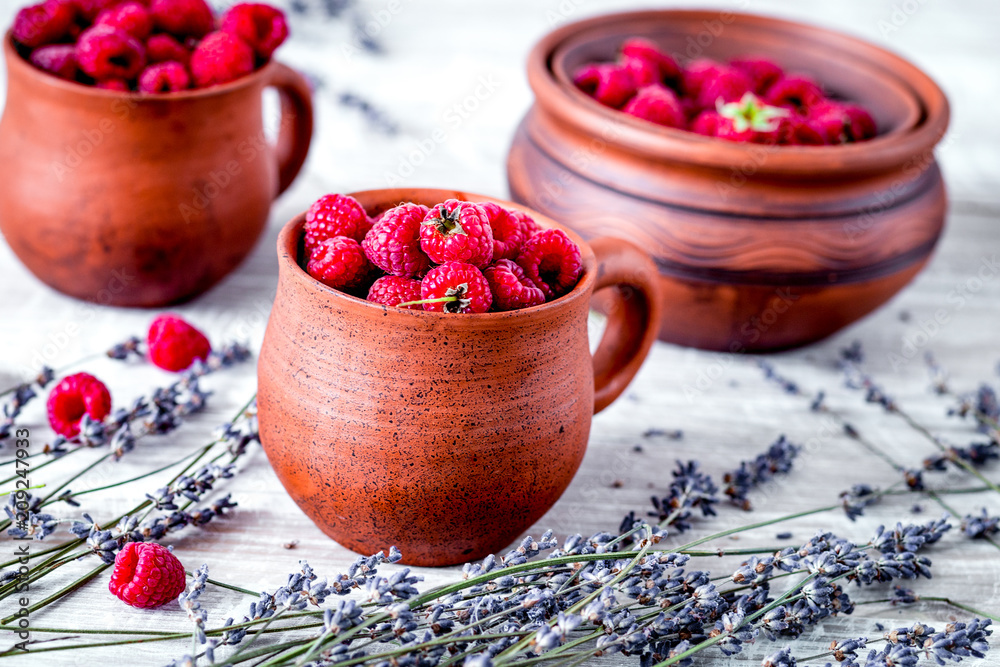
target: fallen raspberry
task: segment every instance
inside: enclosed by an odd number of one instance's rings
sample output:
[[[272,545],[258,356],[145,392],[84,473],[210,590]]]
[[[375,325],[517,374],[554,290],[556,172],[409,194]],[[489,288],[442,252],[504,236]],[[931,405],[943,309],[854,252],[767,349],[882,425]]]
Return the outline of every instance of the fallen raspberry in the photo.
[[[731,66],[741,71],[749,77],[753,86],[753,92],[759,96],[765,95],[772,85],[784,76],[782,68],[775,63],[765,58],[743,58],[730,61]]]
[[[800,112],[804,112],[813,106],[822,102],[826,99],[822,90],[813,80],[800,76],[787,76],[780,79],[771,86],[764,97],[764,101],[770,105],[791,108]]]
[[[635,94],[637,87],[632,75],[629,70],[619,64],[594,64],[584,66],[577,70],[574,76],[574,83],[584,92],[603,104],[615,108],[620,108]]]
[[[361,243],[373,225],[364,209],[358,201],[350,196],[338,194],[330,194],[322,197],[312,204],[306,214],[304,226],[305,247],[310,250],[324,240],[336,236],[345,236]]]
[[[110,79],[134,79],[145,66],[145,54],[143,44],[126,32],[105,26],[99,26],[88,29],[82,33],[77,44],[76,54],[78,65],[83,72],[99,81]]]
[[[48,421],[55,432],[68,438],[78,435],[80,431],[79,422],[85,414],[95,421],[102,421],[111,411],[111,396],[106,386],[98,379],[88,373],[78,373],[66,377],[53,387],[48,397],[47,404]]]
[[[139,2],[132,1],[123,3],[101,12],[94,23],[95,26],[101,25],[123,30],[139,40],[146,40],[153,31],[153,18],[148,8]]]
[[[453,313],[486,313],[492,304],[492,296],[488,282],[479,269],[471,264],[455,261],[448,261],[430,270],[421,282],[421,300],[447,299],[448,300],[422,304],[425,311]]]
[[[95,85],[96,88],[106,90],[122,92],[127,92],[132,90],[128,82],[122,79],[106,79],[108,80],[98,81]]]
[[[749,77],[738,69],[727,67],[722,67],[714,75],[703,82],[696,100],[697,105],[703,108],[713,108],[720,103],[727,103],[736,101],[752,90],[752,83]]]
[[[529,280],[543,291],[548,301],[568,293],[575,287],[583,268],[580,248],[560,229],[546,229],[536,234],[526,241],[517,260]]]
[[[190,77],[184,65],[175,61],[168,61],[150,65],[140,74],[138,84],[138,91],[148,93],[167,93],[187,90],[190,86]]]
[[[254,57],[253,50],[239,38],[225,32],[213,32],[204,38],[197,46],[191,56],[190,68],[196,87],[202,88],[229,82],[251,73],[254,69]]]
[[[215,24],[215,19],[211,9],[205,0],[152,0],[150,8],[156,27],[162,31],[169,33],[177,37],[202,37],[213,31]]]
[[[26,46],[33,48],[50,44],[60,41],[68,35],[73,24],[75,13],[73,7],[59,0],[48,0],[42,3],[23,8],[15,16],[11,30],[14,40]]]
[[[493,202],[487,202],[480,205],[486,213],[493,236],[493,259],[515,259],[525,238],[525,231],[523,222],[515,213],[504,208]]]
[[[177,599],[186,587],[185,572],[182,564],[167,548],[155,543],[128,542],[121,549],[116,557],[109,585],[110,592],[128,605],[139,608],[151,608],[158,607]]]
[[[420,228],[420,247],[434,263],[442,263],[451,261],[464,262],[477,267],[484,267],[492,261],[494,237],[486,211],[479,205],[454,199],[450,199],[433,207],[427,214]]]
[[[686,123],[686,117],[679,101],[673,91],[660,84],[654,84],[639,89],[637,93],[628,103],[623,110],[627,114],[664,126],[678,128],[684,128]]]
[[[522,268],[514,261],[507,259],[501,259],[482,271],[489,285],[493,298],[493,309],[499,311],[517,310],[545,303],[545,294],[526,277]]]
[[[621,48],[622,55],[628,58],[638,58],[654,65],[658,72],[658,81],[672,81],[680,78],[680,69],[676,61],[668,55],[662,52],[654,42],[643,38],[631,38],[624,41]]]
[[[353,291],[362,285],[370,273],[371,267],[360,244],[352,238],[341,236],[335,236],[322,241],[313,248],[307,266],[307,273],[329,287],[343,291]]]
[[[413,310],[423,310],[423,306],[419,304],[400,306],[399,304],[408,303],[421,300],[421,282],[412,278],[400,276],[383,276],[375,281],[369,290],[367,298],[368,301],[388,306],[393,306]]]
[[[166,34],[157,34],[151,36],[146,43],[147,61],[150,63],[156,63],[170,61],[180,62],[186,66],[190,60],[191,52],[186,49],[183,45],[174,38]]]
[[[30,62],[38,68],[64,79],[74,80],[78,69],[75,52],[75,47],[71,45],[52,45],[35,49],[30,56]]]
[[[285,15],[281,10],[266,4],[244,3],[235,5],[226,12],[220,21],[220,29],[238,37],[251,46],[259,58],[266,61],[272,54],[285,40],[289,33]]]
[[[387,273],[398,276],[413,277],[422,276],[430,266],[430,260],[422,250],[420,244],[421,225],[429,210],[425,206],[409,203],[405,203],[386,211],[365,236],[362,246],[369,261]]]
[[[198,330],[177,315],[163,314],[154,319],[150,326],[147,336],[148,359],[156,366],[163,369],[176,372],[189,368],[196,359],[204,361],[212,349],[207,338]]]

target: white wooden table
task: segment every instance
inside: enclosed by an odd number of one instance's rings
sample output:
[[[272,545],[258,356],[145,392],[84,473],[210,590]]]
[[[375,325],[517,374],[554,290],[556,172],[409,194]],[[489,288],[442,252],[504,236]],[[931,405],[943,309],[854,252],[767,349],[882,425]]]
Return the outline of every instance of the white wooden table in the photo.
[[[575,19],[603,11],[669,3],[598,0],[405,0],[378,31],[381,56],[351,49],[350,21],[295,20],[293,40],[282,49],[282,60],[316,77],[318,122],[312,155],[296,185],[276,203],[267,232],[250,258],[218,288],[177,310],[207,331],[214,341],[241,339],[258,349],[276,286],[275,238],[279,226],[321,194],[386,186],[390,173],[409,185],[441,186],[506,196],[505,158],[510,136],[532,98],[523,73],[524,54],[555,19]],[[785,16],[842,29],[901,52],[937,78],[953,104],[953,127],[939,154],[952,196],[948,230],[931,265],[911,286],[876,314],[818,345],[770,358],[781,370],[809,389],[826,389],[829,404],[898,460],[916,464],[934,448],[900,420],[863,403],[860,395],[844,388],[833,363],[840,348],[857,338],[864,342],[871,369],[899,403],[939,434],[961,445],[973,439],[971,426],[945,416],[946,400],[931,394],[921,352],[931,350],[952,373],[956,390],[971,390],[981,381],[1000,383],[994,369],[1000,357],[1000,276],[993,273],[967,292],[962,307],[952,298],[1000,248],[1000,128],[994,107],[1000,104],[1000,5],[990,0],[909,0],[905,2],[744,0],[700,3]],[[665,491],[675,459],[698,459],[715,476],[760,452],[782,432],[795,442],[811,443],[787,478],[754,496],[755,514],[724,507],[715,521],[698,523],[693,536],[835,502],[838,493],[856,483],[889,484],[893,472],[809,409],[807,402],[763,381],[753,358],[726,356],[658,344],[625,397],[595,419],[588,454],[575,480],[560,502],[530,532],[536,535],[551,527],[561,536],[615,529],[627,511],[646,512],[651,494]],[[226,488],[240,504],[231,516],[168,539],[189,570],[207,562],[213,577],[254,589],[275,589],[304,558],[322,575],[340,572],[355,556],[321,534],[288,498],[258,450]],[[153,312],[101,308],[70,300],[41,285],[0,245],[0,389],[20,382],[41,359],[58,368],[145,330]],[[214,392],[209,411],[166,439],[148,440],[119,464],[101,465],[73,488],[86,488],[130,477],[203,443],[256,389],[253,362],[204,382]],[[921,593],[952,598],[1000,614],[1000,555],[990,544],[961,539],[956,528],[931,551],[936,578],[918,582]],[[107,593],[105,574],[99,581],[30,618],[34,626],[189,630],[184,613],[172,606],[154,613],[134,613]],[[853,525],[840,512],[821,514],[740,536],[739,546],[775,544],[779,531],[804,540],[821,527],[863,541],[879,523],[936,518],[940,510],[926,499],[899,497],[876,507]],[[873,624],[900,625],[916,620],[940,622],[963,616],[937,603],[906,607],[860,606],[853,616],[829,619],[793,646],[800,656],[837,638],[878,634]],[[12,665],[164,664],[186,652],[184,643],[25,656],[4,661]],[[85,367],[106,380],[121,403],[170,380],[162,371],[100,360]],[[229,616],[241,617],[249,600],[211,587],[203,598],[213,627]],[[948,312],[948,323],[933,335],[911,363],[890,363],[939,308]],[[362,95],[399,128],[395,136],[380,131],[358,111],[337,103],[344,92]],[[112,517],[154,487],[140,481],[85,508]],[[1000,512],[1000,498],[979,494],[950,500],[964,514],[985,505],[993,515]],[[28,408],[23,421],[39,434],[46,428],[41,401]],[[450,110],[478,89],[482,100],[458,123]],[[732,661],[755,663],[777,648],[764,641]],[[430,585],[456,579],[456,569],[420,571]],[[365,22],[389,3],[371,0],[357,6]],[[642,437],[652,428],[684,431],[679,440]],[[426,153],[409,176],[398,173],[414,150]],[[428,150],[419,143],[441,127],[448,137]],[[3,0],[0,21],[8,24],[17,3]],[[0,559],[15,549],[6,536],[0,539]],[[689,401],[684,387],[701,387],[701,397]],[[944,479],[962,485],[966,476],[951,472]],[[78,510],[62,507],[59,516],[78,517]],[[84,564],[65,568],[67,575],[84,572]],[[920,516],[910,513],[915,502],[926,510]],[[1000,649],[986,662],[1000,666]],[[733,563],[710,562],[724,572]],[[996,463],[986,473],[1000,479]]]

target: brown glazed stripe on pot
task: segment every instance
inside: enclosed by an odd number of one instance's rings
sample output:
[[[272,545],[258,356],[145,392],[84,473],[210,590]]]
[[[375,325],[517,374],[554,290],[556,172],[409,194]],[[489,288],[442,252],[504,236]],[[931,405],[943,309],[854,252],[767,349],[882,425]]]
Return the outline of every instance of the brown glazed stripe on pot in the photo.
[[[508,159],[508,176],[513,199],[566,224],[586,238],[609,234],[632,240],[651,254],[657,264],[664,306],[659,338],[679,344],[726,351],[771,350],[796,346],[823,338],[879,307],[924,267],[943,229],[946,206],[945,188],[932,152],[949,124],[949,104],[938,86],[914,65],[880,48],[838,32],[772,18],[719,11],[664,10],[604,15],[564,26],[543,37],[530,54],[527,69],[536,102],[518,128]],[[703,56],[723,61],[739,56],[760,55],[819,80],[830,92],[868,107],[878,123],[880,136],[871,141],[840,146],[806,147],[739,144],[651,124],[598,104],[570,83],[573,70],[586,62],[612,59],[623,40],[632,36],[647,37],[684,62]]]
[[[640,250],[620,239],[597,239],[590,246],[570,232],[583,251],[585,269],[575,290],[553,302],[520,311],[466,315],[405,310],[374,304],[325,287],[298,266],[304,215],[286,224],[278,239],[279,285],[258,364],[260,434],[271,465],[295,502],[325,533],[343,545],[364,555],[398,545],[405,563],[438,566],[470,561],[506,547],[554,504],[574,477],[587,445],[592,414],[611,404],[634,376],[653,343],[660,314],[654,266]],[[369,191],[353,194],[372,216],[406,200],[431,206],[450,198],[484,202],[488,198],[463,192],[418,189]],[[606,332],[592,361],[588,345],[587,318],[593,290],[619,285],[632,288],[615,291]],[[542,216],[536,216],[542,226],[558,226]]]

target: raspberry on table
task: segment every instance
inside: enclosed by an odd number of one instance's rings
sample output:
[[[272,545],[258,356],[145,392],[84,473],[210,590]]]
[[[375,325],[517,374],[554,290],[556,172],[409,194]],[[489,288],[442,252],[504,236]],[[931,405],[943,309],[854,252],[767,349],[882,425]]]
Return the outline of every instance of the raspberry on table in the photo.
[[[190,61],[190,68],[196,87],[202,88],[229,82],[244,76],[254,71],[254,53],[250,46],[237,37],[225,32],[217,31],[206,36],[193,51]]]
[[[15,16],[11,31],[14,40],[25,46],[33,48],[55,43],[68,36],[75,19],[75,13],[72,6],[59,0],[48,0],[42,3],[23,8]]]
[[[536,234],[526,241],[516,262],[522,267],[527,278],[544,292],[547,301],[557,298],[571,291],[575,286],[583,270],[582,257],[579,247],[561,230],[555,229],[546,229]]]
[[[166,93],[187,90],[190,86],[190,77],[184,65],[175,61],[168,61],[150,65],[139,75],[138,88],[140,92],[153,93]]]
[[[212,31],[215,26],[215,18],[209,5],[203,0],[152,0],[150,8],[156,27],[162,31],[178,37],[203,37]]]
[[[429,210],[426,206],[410,203],[406,203],[385,211],[365,236],[362,246],[369,261],[376,266],[391,275],[410,277],[422,276],[430,266],[430,260],[421,248],[420,239],[421,226]]]
[[[336,236],[324,240],[313,248],[307,266],[307,273],[329,287],[343,291],[355,290],[362,284],[370,273],[371,267],[363,250],[358,242],[351,238],[343,236]]]
[[[680,77],[680,69],[676,61],[670,56],[662,52],[654,42],[643,38],[629,38],[624,41],[621,47],[622,56],[643,60],[655,66],[658,72],[658,81],[675,80]]]
[[[157,34],[151,36],[146,43],[147,59],[149,63],[156,63],[170,61],[175,61],[187,65],[190,60],[191,52],[173,37],[166,34]]]
[[[78,70],[74,45],[52,45],[35,49],[30,56],[30,62],[40,69],[61,78],[68,80],[74,80]]]
[[[479,204],[450,199],[431,208],[421,225],[420,232],[420,247],[433,262],[440,263],[454,261],[467,263],[477,267],[486,267],[492,261],[494,237],[487,213]]]
[[[78,435],[80,431],[79,422],[85,414],[95,421],[101,421],[110,413],[112,404],[110,394],[106,386],[98,379],[88,373],[78,373],[64,378],[52,388],[48,397],[47,406],[48,421],[55,432],[68,438]]]
[[[421,281],[407,277],[390,275],[381,277],[375,281],[369,290],[367,297],[368,301],[388,306],[399,307],[412,310],[423,310],[423,306],[419,304],[400,306],[402,304],[421,300]]]
[[[139,40],[146,40],[153,31],[153,18],[148,8],[140,2],[130,1],[115,6],[100,13],[94,23],[95,26],[102,25],[117,29],[123,30]]]
[[[186,587],[185,572],[183,566],[177,557],[167,548],[155,543],[129,542],[124,545],[116,556],[114,566],[109,585],[110,592],[128,605],[139,608],[151,608],[158,607],[177,599]]]
[[[630,71],[622,65],[616,64],[603,63],[586,65],[577,70],[574,76],[574,83],[584,92],[602,104],[614,108],[620,108],[635,94],[637,86]]]
[[[233,6],[224,14],[220,22],[220,30],[233,34],[251,46],[258,57],[264,60],[269,59],[273,53],[288,37],[289,31],[284,13],[277,8],[266,4],[250,3],[241,3]]]
[[[639,89],[637,93],[628,103],[622,111],[627,114],[667,127],[684,128],[686,123],[685,114],[678,99],[673,91],[657,83]]]
[[[345,236],[361,243],[373,225],[364,209],[358,201],[350,196],[338,194],[330,194],[322,197],[312,204],[306,214],[304,226],[306,249],[310,250],[323,241],[334,236]]]
[[[519,254],[520,248],[525,238],[525,230],[522,221],[512,212],[491,201],[480,205],[486,213],[493,236],[493,259],[514,259]]]
[[[127,80],[135,78],[145,65],[145,51],[143,45],[131,35],[124,31],[105,26],[97,26],[84,31],[77,42],[76,54],[78,65],[83,72],[99,81],[110,79],[122,79]]]
[[[823,102],[826,98],[821,88],[813,81],[807,78],[799,76],[787,76],[780,79],[769,88],[764,98],[765,102],[770,105],[792,108],[800,112],[804,112],[811,107]]]
[[[456,261],[447,261],[429,271],[421,282],[421,300],[428,300],[448,298],[453,299],[448,301],[422,304],[425,311],[465,314],[470,313],[484,313],[489,311],[492,301],[492,296],[488,282],[479,268],[467,263]]]
[[[204,361],[211,350],[211,345],[203,333],[178,316],[171,314],[159,315],[151,324],[147,336],[148,359],[157,367],[170,371],[181,371],[190,367],[196,359]]]
[[[753,92],[759,96],[765,95],[772,85],[784,76],[784,70],[774,62],[764,58],[742,58],[730,61],[731,66],[741,71],[749,77],[753,86]]]
[[[493,298],[493,309],[499,311],[507,311],[521,309],[545,303],[545,294],[526,277],[522,268],[514,261],[507,259],[500,259],[482,271],[489,285]]]

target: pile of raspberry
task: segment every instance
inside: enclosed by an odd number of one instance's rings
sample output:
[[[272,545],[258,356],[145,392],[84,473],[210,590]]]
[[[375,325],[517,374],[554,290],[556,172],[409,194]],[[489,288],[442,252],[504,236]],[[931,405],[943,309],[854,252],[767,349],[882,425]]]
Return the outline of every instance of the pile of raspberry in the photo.
[[[576,86],[602,104],[655,124],[736,142],[804,146],[837,145],[868,140],[876,136],[877,128],[872,115],[862,106],[832,99],[817,82],[806,76],[786,73],[778,64],[763,58],[741,58],[722,63],[709,59],[697,59],[682,67],[650,41],[642,38],[631,38],[624,41],[617,61],[613,63],[593,63],[582,66],[573,74]]]
[[[21,9],[15,17],[11,32],[18,51],[36,67],[60,78],[104,89],[148,93],[168,93],[223,84],[247,75],[267,63],[275,50],[288,37],[288,28],[283,11],[265,4],[242,3],[234,5],[218,19],[205,0],[46,0],[41,3]]]
[[[516,310],[536,306],[564,295],[576,286],[583,269],[580,249],[561,229],[541,229],[529,215],[491,203],[475,203],[451,199],[431,207],[405,202],[371,219],[358,201],[348,195],[330,194],[316,201],[307,213],[304,227],[305,267],[309,274],[327,286],[386,306],[450,313],[479,313]]]

